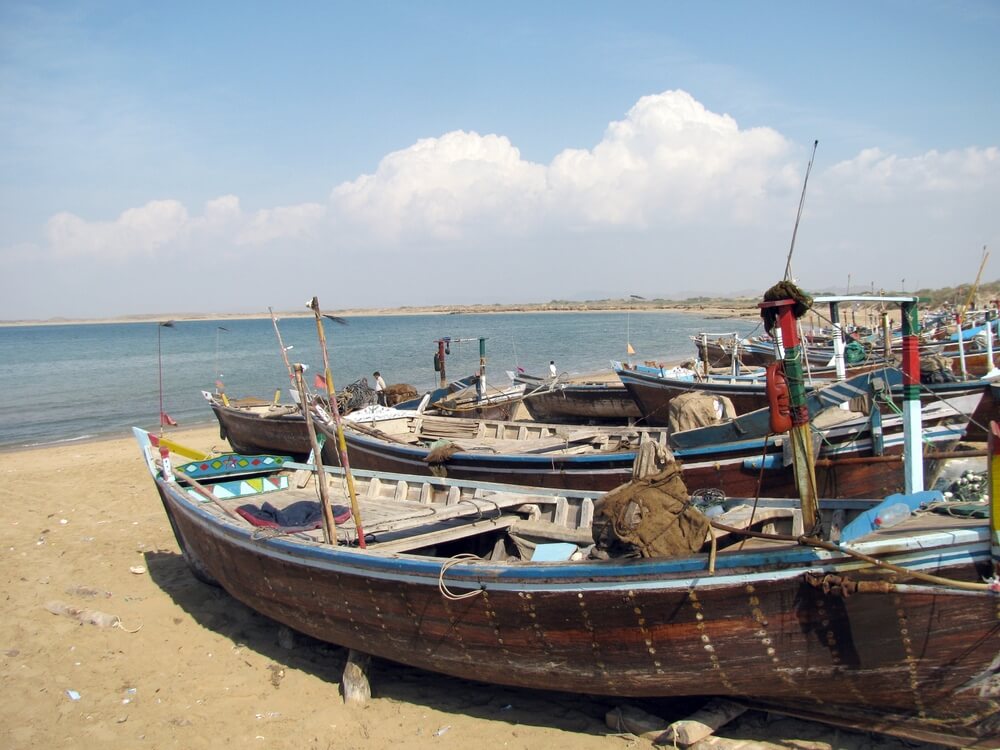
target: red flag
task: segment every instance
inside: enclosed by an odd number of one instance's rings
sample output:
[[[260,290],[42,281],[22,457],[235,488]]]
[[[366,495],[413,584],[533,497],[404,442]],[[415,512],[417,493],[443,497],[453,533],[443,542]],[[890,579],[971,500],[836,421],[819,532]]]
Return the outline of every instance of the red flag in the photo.
[[[320,389],[327,390],[327,385],[324,377],[318,374],[314,377],[314,387]]]
[[[161,424],[165,424],[171,426],[177,426],[178,423],[169,415],[165,412],[161,412]]]

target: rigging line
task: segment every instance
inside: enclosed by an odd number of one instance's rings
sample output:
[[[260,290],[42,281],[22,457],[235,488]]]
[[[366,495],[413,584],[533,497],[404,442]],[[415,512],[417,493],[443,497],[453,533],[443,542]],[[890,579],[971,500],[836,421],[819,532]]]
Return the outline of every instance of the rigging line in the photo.
[[[809,175],[811,170],[819,140],[815,140],[814,143],[812,155],[808,164],[804,181],[797,215],[793,230],[792,238],[785,269],[784,280],[790,280],[791,276],[791,263],[792,255],[794,250],[796,235],[804,205],[804,202]]]
[[[990,583],[977,583],[947,578],[926,573],[888,562],[851,548],[805,535],[797,536],[759,532],[735,528],[716,521],[709,521],[712,526],[731,534],[778,541],[794,542],[804,546],[817,547],[831,552],[843,554],[866,562],[870,565],[913,577],[926,582],[971,591],[987,592],[993,590]]]

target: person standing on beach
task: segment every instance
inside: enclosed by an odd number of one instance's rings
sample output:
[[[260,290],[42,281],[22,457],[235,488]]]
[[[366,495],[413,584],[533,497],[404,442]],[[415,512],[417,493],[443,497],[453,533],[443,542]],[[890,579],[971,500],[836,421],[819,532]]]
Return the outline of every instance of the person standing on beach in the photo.
[[[373,374],[375,385],[375,389],[378,405],[387,406],[385,388],[386,390],[386,384],[379,371],[375,371]]]
[[[554,361],[550,361],[549,369],[550,371],[550,376],[554,379],[557,375],[557,369],[555,365]]]

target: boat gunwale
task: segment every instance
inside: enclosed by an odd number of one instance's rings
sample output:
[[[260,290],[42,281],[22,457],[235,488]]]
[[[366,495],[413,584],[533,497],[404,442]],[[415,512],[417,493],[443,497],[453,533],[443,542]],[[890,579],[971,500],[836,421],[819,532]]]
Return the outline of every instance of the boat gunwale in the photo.
[[[848,555],[792,543],[770,550],[735,551],[716,557],[714,573],[710,573],[708,552],[681,558],[624,558],[596,561],[514,561],[462,560],[460,564],[448,563],[456,558],[433,557],[411,553],[378,553],[377,544],[365,549],[343,545],[333,546],[312,538],[286,537],[253,538],[257,527],[243,526],[216,506],[191,499],[178,485],[154,476],[156,484],[175,510],[182,511],[207,533],[265,556],[279,557],[291,563],[345,574],[437,586],[444,576],[450,586],[467,589],[551,591],[620,590],[638,589],[683,590],[731,586],[735,583],[756,584],[791,578],[809,573],[843,573],[872,568],[869,564]],[[892,562],[916,570],[941,568],[944,562],[960,566],[988,561],[990,555],[988,526],[985,521],[964,528],[926,531],[904,537],[869,539],[844,546],[871,556],[891,557]],[[934,550],[949,550],[945,556]]]

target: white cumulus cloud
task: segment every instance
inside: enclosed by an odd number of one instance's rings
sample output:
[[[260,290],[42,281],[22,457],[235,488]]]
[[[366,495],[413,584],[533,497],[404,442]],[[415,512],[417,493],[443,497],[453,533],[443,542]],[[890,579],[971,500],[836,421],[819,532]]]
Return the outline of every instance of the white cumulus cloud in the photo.
[[[149,256],[162,246],[175,240],[186,232],[188,227],[188,213],[182,204],[175,200],[159,200],[150,202],[143,206],[126,210],[114,221],[99,222],[89,222],[71,213],[62,212],[50,218],[46,227],[46,235],[53,252],[59,257],[90,256],[117,259],[139,254]]]
[[[217,196],[192,213],[177,199],[154,200],[107,220],[90,220],[66,211],[49,218],[38,257],[110,265],[137,260],[134,273],[147,272],[151,261],[197,258],[200,279],[210,286],[214,272],[224,272],[233,289],[261,280],[257,269],[274,262],[276,250],[302,253],[317,274],[350,268],[359,274],[385,268],[377,301],[360,283],[342,290],[344,306],[457,301],[456,293],[502,300],[546,299],[605,288],[657,295],[737,291],[770,286],[782,274],[811,144],[795,143],[770,127],[743,127],[729,114],[713,112],[683,90],[642,97],[589,148],[564,149],[547,164],[528,161],[506,136],[457,130],[421,140],[382,157],[374,171],[334,186],[324,200],[246,210],[236,194]],[[973,277],[982,245],[998,242],[995,204],[1000,188],[1000,149],[994,146],[902,155],[885,152],[875,144],[852,158],[824,168],[820,149],[797,239],[793,269],[802,284],[827,289],[853,275],[856,284],[890,287],[901,280],[904,253],[913,285],[951,285]],[[451,257],[488,258],[474,284],[449,285],[446,301],[435,287],[413,284],[433,254]],[[13,258],[27,254],[23,243],[3,250]],[[71,275],[72,263],[58,264]]]
[[[364,225],[381,238],[398,238],[409,231],[440,238],[455,238],[476,221],[516,225],[520,216],[541,197],[545,187],[545,169],[541,166],[522,160],[519,152],[506,137],[495,135],[482,136],[473,132],[454,131],[437,138],[421,139],[409,148],[388,154],[380,163],[375,173],[337,186],[330,198],[346,221]]]

